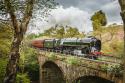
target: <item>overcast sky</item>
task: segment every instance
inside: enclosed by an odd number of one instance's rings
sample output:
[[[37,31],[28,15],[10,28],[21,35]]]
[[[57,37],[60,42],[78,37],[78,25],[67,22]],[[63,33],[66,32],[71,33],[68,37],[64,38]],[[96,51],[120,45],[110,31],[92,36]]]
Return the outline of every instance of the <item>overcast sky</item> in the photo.
[[[91,17],[94,13],[95,12],[99,10],[103,10],[101,11],[105,12],[106,16],[107,16],[108,24],[117,23],[117,24],[121,24],[122,22],[120,15],[120,8],[118,3],[117,0],[54,0],[59,3],[59,6],[55,9],[50,12],[51,15],[47,17],[48,22],[44,21],[42,21],[38,19],[35,22],[36,26],[35,27],[37,28],[31,27],[30,25],[30,32],[35,33],[39,32],[43,32],[43,30],[48,29],[50,27],[56,25],[54,24],[69,25],[75,27],[76,27],[80,30],[79,31],[83,32],[87,32],[92,31],[92,27],[90,17],[91,19]],[[32,28],[32,32],[31,30]]]

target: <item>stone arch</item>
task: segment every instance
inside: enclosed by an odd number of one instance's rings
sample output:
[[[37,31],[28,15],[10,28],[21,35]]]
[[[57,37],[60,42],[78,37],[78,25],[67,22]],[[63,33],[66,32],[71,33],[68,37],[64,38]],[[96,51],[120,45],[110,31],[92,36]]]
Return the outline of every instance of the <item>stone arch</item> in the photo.
[[[59,68],[57,64],[51,61],[49,61],[45,62],[42,66],[42,83],[66,83],[64,79],[64,76],[62,71],[61,68]]]
[[[74,83],[116,83],[109,80],[105,79],[101,77],[95,76],[84,76],[77,78]]]

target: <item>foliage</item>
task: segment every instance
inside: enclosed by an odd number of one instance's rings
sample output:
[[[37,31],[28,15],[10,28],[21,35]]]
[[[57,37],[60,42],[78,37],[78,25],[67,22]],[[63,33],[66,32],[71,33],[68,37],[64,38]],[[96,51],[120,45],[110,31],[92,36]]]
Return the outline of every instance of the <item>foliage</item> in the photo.
[[[80,61],[75,57],[74,57],[70,56],[72,57],[67,57],[67,58],[66,62],[71,65],[79,65],[80,63]]]
[[[56,32],[56,28],[52,27],[49,29],[44,31],[44,35],[47,36],[51,37],[49,36],[54,37],[55,37]]]
[[[7,59],[9,52],[9,48],[10,50],[11,43],[10,43],[12,38],[13,32],[11,29],[11,25],[10,27],[9,23],[0,22],[0,83],[3,83],[3,80],[5,75],[6,67],[8,59]]]
[[[84,33],[80,33],[77,28],[72,27],[68,26],[64,27],[64,26],[57,25],[54,27],[52,27],[47,30],[45,30],[43,34],[46,36],[47,36],[55,38],[68,38],[75,37],[79,38],[84,36]]]
[[[39,63],[38,62],[36,63],[37,62],[33,62],[30,64],[25,65],[25,71],[29,72],[28,73],[29,78],[30,76],[30,80],[34,81],[38,81],[39,79]]]
[[[12,11],[15,13],[15,16],[16,14],[18,19],[22,19],[22,17],[25,13],[31,11],[27,9],[30,9],[30,7],[26,8],[27,5],[30,0],[11,0],[7,1],[10,2],[12,6],[10,9],[11,10],[7,10],[9,9],[5,6],[7,5],[6,0],[0,0],[1,5],[0,6],[0,15],[3,16],[7,14],[8,13],[10,12],[8,11]],[[42,13],[41,15],[43,16],[47,16],[46,15],[49,11],[50,7],[52,9],[54,9],[56,5],[59,5],[53,0],[34,0],[33,7],[34,5],[33,10],[33,17],[36,17],[36,13],[38,13],[38,12],[39,11],[39,13]],[[40,11],[38,10],[42,10],[43,11]]]
[[[99,28],[100,30],[100,26],[105,26],[107,24],[107,20],[105,14],[102,10],[100,10],[96,12],[95,13],[91,18],[94,31],[98,30]]]
[[[17,71],[18,65],[17,66],[18,62],[20,56],[19,51],[20,45],[22,41],[27,30],[27,27],[30,21],[33,16],[33,15],[36,16],[38,15],[34,15],[39,9],[45,9],[42,12],[43,15],[43,12],[47,12],[44,14],[48,14],[47,13],[49,9],[49,8],[53,8],[56,4],[55,4],[54,0],[0,0],[1,5],[0,6],[0,17],[5,17],[5,18],[1,18],[4,20],[9,18],[12,23],[12,27],[14,31],[14,34],[11,48],[10,55],[9,54],[10,58],[7,65],[5,80],[4,80],[5,82],[14,83],[15,81],[15,79]],[[5,16],[6,14],[6,17]]]
[[[49,59],[54,61],[55,60],[58,58],[56,57],[55,52],[54,54],[53,52],[49,54],[48,57]]]
[[[124,46],[124,41],[120,41],[114,40],[112,41],[110,42],[112,43],[107,43],[103,44],[102,49],[103,52],[108,55],[112,55],[118,57],[122,57],[124,54],[124,48],[123,44]]]
[[[107,65],[101,65],[101,69],[104,71],[107,71]]]
[[[80,34],[77,28],[75,28],[69,27],[66,31],[66,32],[65,36],[69,38],[70,37],[78,37],[79,34],[80,36]]]
[[[18,73],[16,77],[16,83],[31,83],[29,78],[27,74],[26,73],[22,74],[23,73]]]
[[[39,64],[37,58],[38,53],[37,55],[38,52],[36,51],[37,50],[29,47],[28,46],[27,42],[29,41],[25,42],[27,41],[23,42],[23,43],[21,47],[21,51],[20,64],[20,68],[22,73],[27,72],[27,73],[32,81],[40,80],[39,79]]]
[[[112,24],[108,26],[103,26],[101,29],[101,31],[98,30],[93,32],[92,35],[95,35],[95,37],[101,39],[102,44],[102,48],[101,50],[104,54],[108,55],[112,55],[115,56],[120,57],[124,55],[124,49],[123,51],[124,47],[124,38],[123,40],[124,36],[123,27],[122,25]]]
[[[63,26],[60,26],[60,28],[57,28],[56,35],[57,33],[57,38],[63,38],[65,35],[65,30]]]
[[[0,59],[0,83],[3,83],[4,78],[6,69],[7,61],[7,59],[1,58]]]
[[[102,34],[104,30],[104,27],[107,23],[107,21],[105,13],[101,10],[100,10],[96,12],[95,11],[94,15],[91,16],[91,18],[93,29],[93,35],[96,36],[101,40],[102,40]]]
[[[29,39],[34,39],[40,36],[36,34],[28,34],[27,37]]]
[[[101,64],[101,69],[104,71],[111,72],[109,73],[114,73],[118,76],[121,76],[123,72],[123,66],[119,64],[106,64],[108,65],[103,64],[102,66]]]
[[[122,57],[124,54],[124,47],[123,47],[124,45],[124,41],[115,41],[117,42],[113,42],[109,45],[113,48],[111,48],[113,54],[114,52],[115,57],[116,56]]]
[[[13,34],[13,32],[10,25],[8,23],[4,23],[0,22],[0,57],[7,57],[7,55],[8,55],[11,44],[10,42],[11,42]]]
[[[120,65],[108,65],[107,71],[118,74],[122,74],[123,72],[123,67]]]

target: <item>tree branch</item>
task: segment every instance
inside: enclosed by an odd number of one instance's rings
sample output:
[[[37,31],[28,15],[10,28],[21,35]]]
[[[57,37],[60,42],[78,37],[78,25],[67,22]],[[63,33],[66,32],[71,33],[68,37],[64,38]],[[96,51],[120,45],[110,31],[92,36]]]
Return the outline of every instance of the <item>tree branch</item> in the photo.
[[[18,22],[16,18],[16,14],[15,16],[13,5],[12,7],[11,2],[10,0],[4,0],[7,12],[9,13],[11,18],[14,29],[17,34],[20,30],[18,24]]]
[[[21,27],[24,33],[26,32],[27,28],[27,27],[32,16],[33,9],[35,0],[29,0],[25,1],[27,2],[24,16],[22,20],[21,26],[23,27]]]

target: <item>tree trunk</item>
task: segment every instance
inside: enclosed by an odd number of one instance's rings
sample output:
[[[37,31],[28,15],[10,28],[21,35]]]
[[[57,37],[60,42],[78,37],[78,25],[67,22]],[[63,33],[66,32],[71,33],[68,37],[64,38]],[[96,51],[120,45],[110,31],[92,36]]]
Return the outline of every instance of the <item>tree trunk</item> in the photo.
[[[16,15],[14,10],[15,10],[11,2],[13,0],[4,0],[6,8],[11,18],[11,21],[13,25],[14,33],[14,37],[11,48],[9,57],[9,61],[6,68],[6,74],[4,79],[4,83],[15,83],[16,75],[18,67],[20,55],[19,53],[19,49],[21,42],[23,39],[23,37],[27,29],[27,27],[32,16],[33,9],[35,1],[36,0],[25,0],[26,2],[26,6],[24,15],[21,22],[20,21],[20,26],[19,23],[17,20]]]
[[[4,81],[4,83],[15,83],[15,80],[18,67],[19,60],[20,56],[19,51],[19,47],[23,38],[23,34],[19,33],[15,33],[14,36],[14,38],[12,44],[10,53],[9,57],[9,61],[6,68],[6,73]]]
[[[125,50],[125,0],[119,0],[119,3],[121,7],[121,13],[120,13],[123,21],[124,27],[124,52]],[[123,83],[125,83],[125,54],[123,57],[123,61],[122,59],[123,63],[124,70],[123,77]]]

